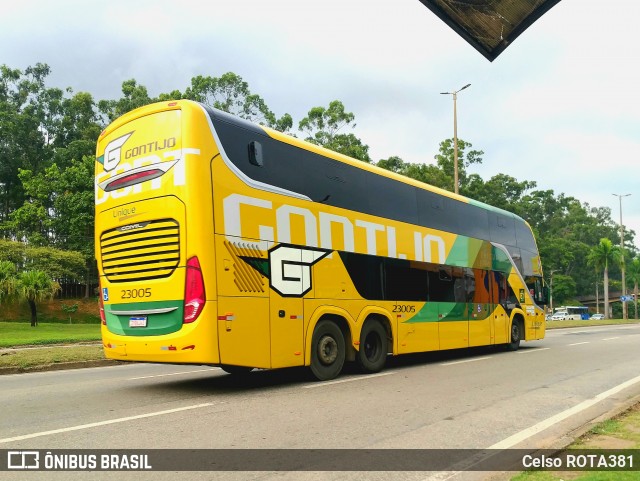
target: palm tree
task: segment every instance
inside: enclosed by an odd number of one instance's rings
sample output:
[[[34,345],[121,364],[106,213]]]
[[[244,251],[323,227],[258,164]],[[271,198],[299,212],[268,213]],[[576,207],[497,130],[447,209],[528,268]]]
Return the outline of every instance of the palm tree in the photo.
[[[604,275],[604,311],[605,320],[609,318],[609,287],[608,268],[610,263],[619,264],[622,258],[620,247],[613,245],[612,241],[607,238],[602,238],[597,246],[593,247],[589,253],[587,258],[587,262],[598,270],[602,268]]]
[[[634,303],[633,301],[634,308],[635,320],[638,320],[638,310],[637,306],[638,298],[638,288],[640,281],[640,257],[634,257],[629,263],[627,267],[627,277],[634,285]]]
[[[16,285],[16,269],[13,263],[6,261],[0,261],[0,301],[14,294]]]
[[[27,301],[30,307],[31,313],[31,327],[37,326],[37,318],[36,303],[46,299],[52,298],[60,289],[60,285],[49,277],[44,271],[36,270],[22,272],[18,278],[17,285],[17,293],[19,297]]]

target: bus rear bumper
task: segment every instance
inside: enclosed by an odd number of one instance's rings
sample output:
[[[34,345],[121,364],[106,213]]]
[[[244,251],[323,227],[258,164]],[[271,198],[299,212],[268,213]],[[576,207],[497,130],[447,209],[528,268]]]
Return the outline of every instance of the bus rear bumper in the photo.
[[[104,324],[101,329],[103,346],[106,359],[162,363],[209,364],[220,364],[220,359],[218,349],[216,325],[216,320],[201,315],[199,319],[192,324],[186,324],[177,332],[165,335],[149,336],[123,336],[109,332]]]

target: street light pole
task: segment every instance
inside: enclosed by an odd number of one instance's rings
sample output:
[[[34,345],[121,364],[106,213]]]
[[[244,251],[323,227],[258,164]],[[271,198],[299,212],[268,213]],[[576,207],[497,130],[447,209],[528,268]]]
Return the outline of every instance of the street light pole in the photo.
[[[621,258],[621,270],[622,292],[621,296],[626,296],[625,268],[624,253],[624,228],[622,218],[622,198],[632,195],[630,194],[611,194],[619,198],[620,225],[620,236]],[[627,306],[626,302],[622,302],[623,319],[627,320]]]
[[[458,154],[457,131],[457,109],[456,105],[457,97],[457,93],[469,87],[472,84],[467,84],[458,90],[451,92],[441,92],[442,95],[452,95],[453,99],[454,113],[453,117],[454,119],[454,191],[457,195],[459,192],[458,169]]]

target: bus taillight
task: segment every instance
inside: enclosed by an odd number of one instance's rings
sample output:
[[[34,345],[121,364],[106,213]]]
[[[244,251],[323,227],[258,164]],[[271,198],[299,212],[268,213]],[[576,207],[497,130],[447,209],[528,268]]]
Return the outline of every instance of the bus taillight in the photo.
[[[198,258],[194,256],[187,261],[185,288],[184,310],[183,323],[190,323],[196,320],[202,311],[206,300],[204,281]]]
[[[106,318],[104,306],[104,301],[102,293],[102,291],[100,288],[99,303],[99,312],[101,320],[102,325],[106,325]]]

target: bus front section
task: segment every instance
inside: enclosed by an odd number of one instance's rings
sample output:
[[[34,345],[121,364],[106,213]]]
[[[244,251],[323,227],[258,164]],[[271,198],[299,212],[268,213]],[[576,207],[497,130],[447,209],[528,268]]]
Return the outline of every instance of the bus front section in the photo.
[[[209,202],[197,201],[210,193],[209,159],[214,155],[215,146],[208,136],[198,135],[197,128],[200,111],[187,102],[172,102],[144,107],[129,113],[113,122],[101,135],[97,146],[95,187],[96,217],[96,255],[100,277],[100,306],[103,345],[107,358],[120,360],[177,363],[213,364],[218,362],[214,296],[207,300],[207,291],[215,294],[215,274],[205,267],[213,264],[213,249],[199,243],[198,239],[213,238],[213,214]]]

